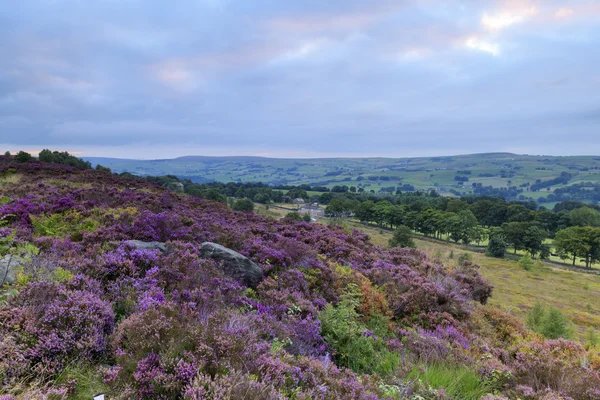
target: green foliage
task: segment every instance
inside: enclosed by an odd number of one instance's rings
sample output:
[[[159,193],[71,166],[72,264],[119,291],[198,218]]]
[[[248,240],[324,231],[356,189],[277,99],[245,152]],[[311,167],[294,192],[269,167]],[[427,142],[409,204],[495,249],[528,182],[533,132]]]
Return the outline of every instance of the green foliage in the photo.
[[[402,247],[415,248],[416,246],[413,239],[413,234],[411,230],[406,226],[402,225],[398,226],[394,232],[393,236],[389,241],[390,247]]]
[[[302,221],[307,222],[311,222],[312,220],[312,218],[309,213],[305,213],[302,217]]]
[[[69,399],[76,400],[89,400],[99,393],[105,393],[109,391],[109,387],[103,382],[103,376],[102,372],[86,365],[78,365],[74,364],[65,368],[55,380],[55,385],[68,385],[72,382],[75,382],[73,393],[69,393]]]
[[[587,331],[586,332],[586,341],[585,345],[586,349],[596,349],[600,340],[596,331],[593,327],[589,327]]]
[[[561,311],[553,307],[547,309],[539,303],[537,303],[528,314],[526,322],[528,327],[532,330],[540,334],[549,339],[556,339],[561,338],[570,339],[573,335],[573,328],[571,323],[568,318],[563,315]]]
[[[23,163],[28,162],[34,159],[34,157],[30,154],[26,152],[20,150],[14,158],[14,161]]]
[[[99,164],[97,164],[95,168],[98,171],[109,173],[112,173],[111,169],[107,167],[105,167]]]
[[[298,221],[302,221],[302,217],[299,212],[293,211],[288,213],[287,213],[284,218],[287,219]]]
[[[39,160],[45,162],[67,165],[78,168],[83,169],[91,169],[91,163],[74,156],[65,151],[65,152],[52,151],[47,149],[43,149],[39,154]]]
[[[577,257],[584,257],[588,267],[592,264],[600,261],[600,228],[587,226],[583,227],[574,226],[561,230],[557,232],[554,241],[554,245],[558,254],[564,259],[571,258],[574,266]]]
[[[532,270],[535,264],[532,259],[530,255],[526,254],[519,259],[519,264],[524,270],[528,271]]]
[[[59,267],[60,268],[56,268],[53,272],[53,276],[54,280],[60,283],[65,283],[69,281],[74,277],[73,273],[69,271]]]
[[[409,374],[409,379],[414,380],[420,380],[437,389],[444,389],[449,399],[462,400],[477,400],[490,392],[490,386],[474,371],[466,367],[447,364],[433,364],[431,365],[422,365],[414,367]]]
[[[99,222],[92,217],[83,217],[80,213],[73,211],[65,213],[56,213],[49,216],[42,216],[38,217],[34,216],[30,216],[34,230],[34,233],[39,236],[54,236],[61,237],[72,236],[86,232],[93,232],[98,228]]]
[[[393,373],[399,365],[400,358],[398,352],[392,352],[388,350],[383,339],[389,335],[386,325],[386,319],[382,317],[371,319],[369,326],[361,321],[359,313],[355,310],[359,304],[359,297],[355,285],[350,285],[349,291],[343,295],[338,305],[328,304],[318,317],[321,322],[321,333],[326,340],[336,351],[336,359],[339,365],[346,366],[356,372],[361,373],[376,373],[382,375],[387,375]]]
[[[254,209],[254,203],[249,199],[244,198],[246,199],[241,199],[234,202],[232,208],[237,211],[252,212]]]
[[[487,255],[492,257],[499,258],[504,258],[507,246],[506,238],[500,229],[497,229],[490,232],[488,246],[486,252]]]

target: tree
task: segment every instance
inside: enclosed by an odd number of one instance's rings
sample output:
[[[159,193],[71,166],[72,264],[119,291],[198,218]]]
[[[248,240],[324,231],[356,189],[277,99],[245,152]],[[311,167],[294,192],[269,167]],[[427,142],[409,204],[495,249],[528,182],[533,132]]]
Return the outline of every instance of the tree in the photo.
[[[465,244],[469,244],[475,236],[475,229],[478,225],[477,217],[469,210],[464,210],[448,219],[448,229],[451,239],[457,243],[461,242]]]
[[[325,210],[325,214],[336,218],[340,218],[347,217],[351,214],[353,205],[351,201],[343,198],[335,199],[331,201]]]
[[[537,253],[541,253],[543,249],[543,243],[547,236],[547,232],[538,226],[534,225],[529,225],[525,231],[523,237],[523,248],[529,252],[534,259]]]
[[[19,162],[23,162],[23,163],[31,161],[34,158],[28,153],[23,151],[19,151],[15,157],[14,156],[14,161]]]
[[[389,211],[389,216],[388,214],[390,224],[392,228],[397,227],[403,224],[404,212],[405,214],[405,209],[403,205],[394,205]]]
[[[392,211],[393,205],[388,201],[386,200],[375,203],[374,207],[373,212],[374,221],[379,225],[384,225],[389,222]]]
[[[105,167],[99,164],[97,164],[95,168],[98,171],[109,173],[112,173],[111,169],[107,167]]]
[[[4,153],[4,157],[9,158],[11,157],[11,155],[10,151],[7,151]]]
[[[554,245],[559,256],[564,259],[571,257],[575,266],[577,257],[585,257],[586,267],[590,268],[590,265],[600,261],[600,228],[592,227],[570,227],[557,232],[554,241]]]
[[[270,203],[271,199],[269,195],[266,193],[257,193],[253,198],[254,202],[260,203],[262,204],[266,204]]]
[[[502,225],[502,229],[505,238],[508,244],[514,248],[514,253],[523,248],[524,244],[524,236],[529,224],[525,222],[509,222]]]
[[[592,226],[596,227],[600,226],[600,212],[597,211],[589,207],[582,207],[573,210],[568,213],[568,218],[571,226],[577,226],[581,227],[588,226]]]
[[[495,228],[489,232],[489,241],[487,250],[486,254],[492,257],[500,258],[504,258],[507,246],[506,238],[502,230],[498,228]]]
[[[369,222],[374,220],[374,209],[375,203],[371,199],[360,204],[357,208],[356,213],[355,211],[356,216],[360,221],[365,222]]]
[[[249,199],[246,198],[235,201],[232,208],[237,211],[252,212],[254,209],[254,203]]]
[[[392,247],[402,247],[415,248],[416,246],[413,240],[413,236],[412,231],[407,227],[403,225],[397,227],[394,233],[392,238],[390,239],[389,244]]]

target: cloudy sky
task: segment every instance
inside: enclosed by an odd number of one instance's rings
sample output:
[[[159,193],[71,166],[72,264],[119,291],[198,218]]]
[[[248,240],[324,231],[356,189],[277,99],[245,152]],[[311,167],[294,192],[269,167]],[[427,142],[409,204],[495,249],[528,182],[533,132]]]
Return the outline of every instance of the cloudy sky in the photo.
[[[141,158],[162,158],[186,155],[261,155],[279,157],[338,156],[422,156],[501,151],[535,154],[600,154],[600,1],[592,0],[295,0],[19,0],[0,3],[0,149],[35,151],[45,147],[71,151],[78,154]]]

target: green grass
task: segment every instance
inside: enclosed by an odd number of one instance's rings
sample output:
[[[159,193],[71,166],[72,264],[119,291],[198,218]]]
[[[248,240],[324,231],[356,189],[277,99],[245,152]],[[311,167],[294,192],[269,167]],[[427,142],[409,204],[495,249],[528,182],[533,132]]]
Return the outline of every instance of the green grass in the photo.
[[[107,385],[103,383],[103,376],[101,371],[86,365],[73,365],[65,368],[57,378],[55,383],[58,385],[65,385],[72,381],[76,381],[75,392],[69,396],[69,400],[88,400],[92,399],[94,395],[101,393],[106,393],[109,389]]]
[[[425,383],[436,389],[443,388],[450,399],[461,400],[477,400],[490,392],[491,388],[481,379],[477,373],[463,366],[459,366],[442,364],[434,364],[430,365],[422,365],[414,367],[409,375],[409,379],[414,380],[420,380]]]

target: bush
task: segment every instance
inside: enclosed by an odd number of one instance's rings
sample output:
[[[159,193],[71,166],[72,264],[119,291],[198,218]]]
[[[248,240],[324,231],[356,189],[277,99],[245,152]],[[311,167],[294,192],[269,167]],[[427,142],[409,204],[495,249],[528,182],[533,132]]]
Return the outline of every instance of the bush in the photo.
[[[107,336],[112,330],[114,323],[114,315],[109,304],[93,293],[75,290],[67,290],[63,286],[44,282],[30,284],[15,298],[10,301],[12,308],[9,313],[0,314],[0,336],[6,335],[13,338],[22,362],[18,365],[10,364],[0,367],[0,383],[2,379],[3,368],[6,377],[18,378],[24,371],[29,373],[29,377],[41,379],[49,378],[60,371],[72,360],[89,361],[105,354]]]
[[[242,199],[235,201],[232,208],[237,211],[252,212],[254,209],[254,203],[249,199]]]
[[[508,245],[503,235],[490,235],[490,238],[486,252],[488,256],[499,258],[504,258],[505,253]]]
[[[328,304],[319,316],[322,325],[321,332],[326,341],[335,349],[336,359],[339,366],[346,366],[355,372],[385,375],[393,373],[399,365],[400,358],[398,353],[389,351],[383,339],[388,334],[384,319],[370,319],[374,322],[370,329],[367,325],[360,322],[356,309],[359,305],[358,296],[348,293],[342,296],[342,301],[336,306]],[[383,337],[377,335],[385,335]]]
[[[546,309],[538,302],[527,315],[527,324],[530,329],[540,334],[549,339],[553,339],[564,338],[568,339],[572,337],[573,333],[573,328],[571,323],[568,318],[563,315],[559,310],[553,307]]]
[[[284,218],[290,220],[298,221],[302,221],[302,217],[299,212],[294,211],[286,214]]]
[[[389,242],[390,247],[416,248],[416,246],[413,240],[413,234],[411,230],[406,226],[402,225],[397,227],[392,237]]]
[[[519,264],[523,269],[527,271],[531,271],[535,265],[530,255],[523,255],[519,260]]]
[[[14,158],[14,161],[19,162],[25,163],[30,161],[34,159],[34,157],[30,154],[26,152],[20,150]]]

